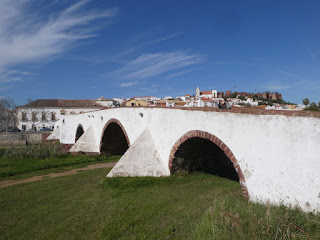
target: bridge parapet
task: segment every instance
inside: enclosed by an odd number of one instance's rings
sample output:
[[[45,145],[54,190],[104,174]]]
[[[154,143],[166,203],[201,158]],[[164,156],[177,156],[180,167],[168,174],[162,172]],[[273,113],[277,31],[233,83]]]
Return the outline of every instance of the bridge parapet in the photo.
[[[130,107],[120,107],[123,108],[146,108],[167,109],[172,109],[170,110],[177,109],[187,111],[192,111],[213,112],[234,113],[244,114],[261,115],[279,115],[290,116],[311,117],[320,118],[320,112],[313,111],[295,110],[268,110],[256,108],[239,108],[223,109],[208,107],[175,107],[153,106],[141,107],[137,106],[134,106]]]

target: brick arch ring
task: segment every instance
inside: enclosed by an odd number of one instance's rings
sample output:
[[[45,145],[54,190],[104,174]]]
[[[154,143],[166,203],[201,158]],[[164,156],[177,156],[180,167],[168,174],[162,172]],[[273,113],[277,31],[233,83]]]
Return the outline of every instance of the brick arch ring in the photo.
[[[237,160],[232,152],[228,147],[227,145],[222,142],[219,138],[207,132],[198,130],[193,130],[186,133],[181,137],[179,139],[174,145],[171,150],[169,160],[169,169],[171,173],[171,169],[174,157],[176,152],[180,146],[182,144],[186,141],[192,138],[201,138],[206,139],[212,142],[220,148],[230,160],[232,163],[234,168],[238,175],[242,193],[244,197],[244,198],[249,199],[249,196],[244,176],[240,167]]]
[[[113,118],[109,120],[105,125],[102,132],[100,140],[100,151],[101,153],[102,140],[106,129],[111,123],[115,123],[120,127],[122,131],[125,136],[128,146],[129,148],[131,144],[130,143],[127,133],[125,129],[119,120],[118,120],[114,118]]]

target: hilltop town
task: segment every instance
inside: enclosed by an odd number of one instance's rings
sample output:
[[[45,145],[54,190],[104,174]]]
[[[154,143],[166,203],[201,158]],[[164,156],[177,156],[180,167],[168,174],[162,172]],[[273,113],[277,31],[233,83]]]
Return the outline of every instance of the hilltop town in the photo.
[[[269,110],[303,110],[307,105],[289,103],[283,100],[282,94],[275,92],[250,93],[248,92],[233,92],[229,90],[223,92],[216,90],[208,90],[202,91],[197,87],[194,94],[187,94],[183,96],[167,96],[162,98],[151,96],[124,98],[115,98],[109,99],[104,97],[100,97],[92,100],[80,99],[75,100],[65,99],[39,99],[35,101],[31,101],[25,105],[16,107],[16,111],[8,110],[5,112],[7,117],[0,126],[0,131],[15,130],[20,131],[26,131],[53,130],[60,124],[60,120],[63,115],[68,115],[79,114],[104,108],[127,107],[170,107],[181,108],[196,107],[228,109],[235,108],[255,108]]]
[[[194,95],[187,94],[184,96],[175,96],[177,97],[168,96],[160,98],[150,96],[140,97],[135,97],[120,101],[113,99],[115,101],[114,106],[150,106],[173,107],[202,107],[225,108],[229,109],[239,107],[257,107],[265,109],[273,109],[277,110],[290,109],[303,109],[302,105],[291,104],[286,102],[282,99],[282,95],[277,92],[250,93],[246,92],[233,92],[230,90],[223,92],[218,92],[217,90],[201,91],[199,87],[197,87]],[[102,97],[97,99],[102,105],[104,101],[109,101]]]

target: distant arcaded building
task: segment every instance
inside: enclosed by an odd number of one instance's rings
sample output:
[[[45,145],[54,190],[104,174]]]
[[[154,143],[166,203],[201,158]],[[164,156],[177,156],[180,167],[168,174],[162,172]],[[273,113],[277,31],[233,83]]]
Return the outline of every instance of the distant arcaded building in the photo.
[[[80,114],[86,112],[102,109],[106,107],[99,104],[93,100],[79,100],[57,99],[39,99],[23,106],[16,107],[17,126],[20,130],[24,131],[31,130],[37,131],[44,128],[49,128],[53,130],[59,126],[61,122],[60,119],[65,115],[69,115]]]

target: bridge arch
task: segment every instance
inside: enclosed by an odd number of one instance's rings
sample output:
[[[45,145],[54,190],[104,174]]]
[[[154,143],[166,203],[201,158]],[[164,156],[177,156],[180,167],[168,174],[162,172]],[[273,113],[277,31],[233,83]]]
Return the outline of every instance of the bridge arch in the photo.
[[[169,160],[169,168],[170,172],[172,172],[173,162],[175,158],[175,156],[180,147],[182,147],[188,140],[197,139],[204,139],[216,145],[225,155],[231,162],[235,171],[236,171],[240,183],[243,196],[247,199],[249,199],[248,191],[246,185],[245,179],[237,160],[232,152],[227,145],[222,142],[219,138],[207,132],[198,130],[193,130],[186,133],[181,137],[179,139],[174,145],[171,150]]]
[[[112,118],[105,125],[102,132],[100,140],[100,154],[103,153],[107,153],[113,155],[121,155],[125,153],[126,151],[130,146],[130,142],[127,133],[125,129],[119,120]]]
[[[80,137],[81,137],[84,132],[84,129],[82,125],[80,124],[79,124],[76,131],[75,138],[75,142],[77,142]]]

